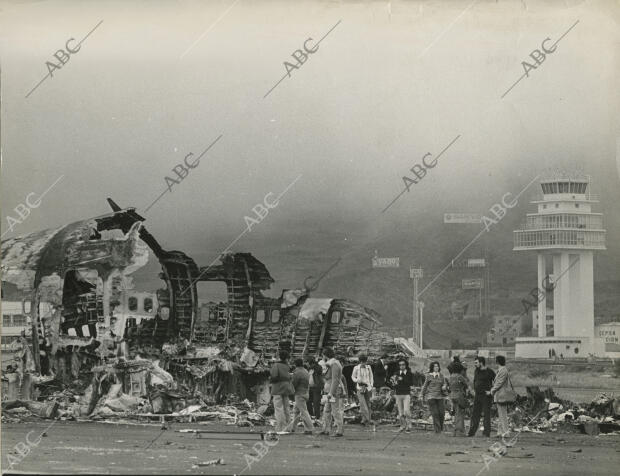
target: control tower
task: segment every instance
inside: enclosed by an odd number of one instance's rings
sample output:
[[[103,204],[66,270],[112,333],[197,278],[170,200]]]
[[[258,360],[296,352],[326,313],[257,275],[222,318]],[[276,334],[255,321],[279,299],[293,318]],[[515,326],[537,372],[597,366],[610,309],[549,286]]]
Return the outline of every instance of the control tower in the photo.
[[[583,351],[590,352],[593,346],[594,332],[593,271],[593,251],[606,249],[602,214],[592,212],[591,206],[599,201],[590,192],[590,178],[554,178],[541,180],[542,200],[533,200],[538,209],[537,213],[529,213],[520,229],[514,231],[514,251],[536,251],[538,258],[538,287],[544,294],[538,296],[538,339],[546,338],[548,293],[553,291],[553,339],[544,340],[548,345],[555,341],[559,344],[545,346],[544,352],[560,349],[569,350],[569,345],[564,346],[568,341],[557,339],[563,337],[582,337]],[[517,339],[523,343],[535,344],[531,339]],[[578,355],[579,349],[577,345],[572,351]],[[535,354],[542,353],[539,348]],[[549,280],[544,282],[548,274]]]

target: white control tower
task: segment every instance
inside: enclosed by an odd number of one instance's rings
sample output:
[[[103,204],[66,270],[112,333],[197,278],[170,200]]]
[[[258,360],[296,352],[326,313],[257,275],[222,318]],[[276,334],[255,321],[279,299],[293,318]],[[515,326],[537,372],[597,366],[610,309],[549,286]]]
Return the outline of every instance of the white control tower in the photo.
[[[586,178],[554,178],[541,180],[542,200],[533,201],[538,207],[537,213],[527,214],[526,223],[518,230],[514,230],[514,251],[537,251],[538,259],[538,288],[546,293],[543,281],[549,274],[549,284],[553,284],[553,318],[554,340],[559,342],[558,337],[582,337],[591,344],[594,337],[593,266],[593,250],[606,250],[602,214],[591,212],[591,205],[598,202],[597,198],[589,193],[590,180]],[[546,298],[541,295],[538,300],[538,338],[546,337],[546,318],[548,303]]]

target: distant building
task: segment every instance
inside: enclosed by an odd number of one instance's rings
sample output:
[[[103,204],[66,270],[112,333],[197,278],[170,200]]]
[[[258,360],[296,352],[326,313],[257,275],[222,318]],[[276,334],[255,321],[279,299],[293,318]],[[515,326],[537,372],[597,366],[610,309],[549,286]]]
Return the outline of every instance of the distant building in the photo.
[[[549,336],[554,336],[554,328],[553,323],[554,317],[554,313],[553,309],[547,308],[546,313],[546,331],[544,335]],[[532,336],[536,336],[540,335],[538,328],[539,323],[538,310],[534,309],[532,312]]]
[[[599,350],[598,355],[602,353],[607,357],[614,358],[620,358],[620,322],[612,322],[595,326],[595,340]]]
[[[30,325],[30,319],[29,314],[30,302],[25,302],[23,307],[21,301],[2,301],[2,328],[1,343],[2,351],[7,351],[11,343],[19,339],[22,331],[27,331]]]
[[[493,317],[493,325],[491,329],[487,334],[487,346],[511,346],[515,344],[516,338],[523,334],[524,326],[524,320],[522,315],[502,315]]]

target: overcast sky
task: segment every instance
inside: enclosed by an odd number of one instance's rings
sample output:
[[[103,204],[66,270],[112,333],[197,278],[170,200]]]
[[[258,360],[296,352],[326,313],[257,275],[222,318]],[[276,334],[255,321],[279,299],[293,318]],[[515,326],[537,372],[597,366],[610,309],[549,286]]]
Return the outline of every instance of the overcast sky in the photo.
[[[534,176],[556,170],[591,174],[595,193],[602,195],[609,241],[618,241],[620,186],[620,131],[618,86],[620,73],[620,9],[615,1],[305,1],[123,1],[113,2],[54,2],[2,1],[0,15],[2,118],[2,225],[5,232],[8,214],[31,192],[40,193],[62,176],[31,215],[5,238],[109,212],[106,197],[113,197],[122,207],[135,206],[147,219],[147,226],[165,248],[184,250],[206,262],[244,230],[244,216],[270,192],[277,196],[294,182],[262,224],[235,244],[234,250],[260,247],[260,237],[281,233],[295,234],[300,241],[321,223],[331,223],[374,234],[388,233],[395,223],[427,219],[431,213],[484,212],[506,192],[518,193]],[[402,176],[428,152],[435,156],[458,136],[434,169],[385,213],[380,212],[403,188]],[[190,153],[198,155],[222,135],[185,179],[145,212],[145,208],[167,188],[163,178]],[[549,56],[502,99],[502,95],[524,72],[521,62],[548,37],[553,42],[574,25]],[[49,72],[45,64],[72,37],[78,41],[99,24],[77,52],[26,98],[29,91]],[[311,46],[337,24],[315,52],[264,99],[265,95],[286,72],[284,62],[311,37]]]

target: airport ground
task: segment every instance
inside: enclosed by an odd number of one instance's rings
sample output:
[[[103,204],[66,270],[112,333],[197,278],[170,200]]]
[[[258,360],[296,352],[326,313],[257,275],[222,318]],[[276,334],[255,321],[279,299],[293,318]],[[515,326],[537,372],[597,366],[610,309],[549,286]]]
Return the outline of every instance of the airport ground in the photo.
[[[31,442],[50,424],[47,420],[28,423],[8,423],[2,425],[2,472],[41,474],[221,474],[318,475],[449,474],[471,476],[488,474],[493,475],[616,475],[620,460],[620,435],[593,436],[552,432],[540,434],[523,433],[503,457],[491,462],[489,448],[496,440],[479,436],[472,438],[453,437],[449,432],[437,435],[429,431],[415,430],[410,434],[396,432],[396,426],[378,425],[376,431],[357,425],[346,425],[344,438],[296,434],[281,436],[260,459],[252,446],[260,441],[259,436],[240,432],[245,429],[219,423],[197,424],[172,423],[169,429],[162,431],[159,424],[124,424],[57,421],[23,459],[9,470],[8,454],[20,458],[14,447],[21,442],[25,444],[27,433]],[[198,438],[196,434],[178,430],[195,429],[223,432]],[[247,468],[247,454],[259,459]],[[200,464],[219,459],[224,463],[205,466]],[[255,427],[254,432],[267,431],[268,427]],[[487,468],[483,455],[487,455]]]

